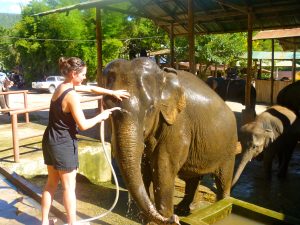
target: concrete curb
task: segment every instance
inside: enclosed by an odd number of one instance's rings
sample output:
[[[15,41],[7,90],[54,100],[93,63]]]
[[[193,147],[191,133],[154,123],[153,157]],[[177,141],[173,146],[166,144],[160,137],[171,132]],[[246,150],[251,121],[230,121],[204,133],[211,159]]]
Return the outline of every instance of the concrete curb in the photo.
[[[5,177],[25,194],[32,198],[37,202],[41,202],[42,192],[42,190],[28,181],[23,178],[16,173],[7,168],[0,167],[0,173]],[[63,222],[67,222],[66,219],[65,210],[63,205],[62,205],[58,202],[54,200],[53,201],[52,206],[50,211],[58,218],[62,220]]]

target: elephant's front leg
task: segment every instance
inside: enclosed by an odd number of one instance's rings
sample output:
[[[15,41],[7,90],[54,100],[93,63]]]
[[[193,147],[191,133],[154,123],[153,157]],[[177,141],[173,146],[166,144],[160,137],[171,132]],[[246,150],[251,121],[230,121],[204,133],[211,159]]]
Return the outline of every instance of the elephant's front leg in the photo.
[[[267,147],[264,153],[264,157],[263,161],[265,177],[268,179],[271,179],[272,177],[272,166],[273,160],[276,154],[277,152],[278,154],[278,148],[280,148],[280,145],[278,139],[276,142],[276,145],[274,141],[268,148]]]
[[[145,155],[142,159],[142,162],[141,167],[143,180],[145,187],[146,190],[150,198],[150,186],[152,179],[152,174],[151,167],[149,161],[149,160]]]
[[[173,198],[175,182],[175,179],[177,171],[173,166],[169,156],[166,154],[161,154],[160,156],[154,157],[154,158],[158,159],[153,161],[153,189],[156,207],[160,214],[166,217],[169,217],[173,215]],[[159,153],[154,153],[157,154]]]

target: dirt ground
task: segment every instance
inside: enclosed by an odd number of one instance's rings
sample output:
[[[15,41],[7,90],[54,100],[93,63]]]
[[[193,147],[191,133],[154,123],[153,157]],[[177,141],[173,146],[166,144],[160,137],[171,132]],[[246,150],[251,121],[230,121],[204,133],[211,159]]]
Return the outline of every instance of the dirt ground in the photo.
[[[300,145],[298,145],[294,153],[289,166],[288,177],[283,181],[278,180],[276,176],[276,162],[274,162],[272,180],[268,181],[264,179],[263,174],[262,161],[253,160],[247,165],[231,195],[236,198],[292,216],[299,218],[300,204]],[[110,204],[113,200],[115,194],[114,189],[110,187],[110,184],[104,184],[104,186],[94,185],[87,182],[79,182],[77,191],[78,199],[85,203],[79,207],[80,213],[84,215],[84,210],[91,205],[101,205],[102,208],[108,209]],[[135,211],[131,211],[129,205],[127,192],[123,190],[121,193],[121,200],[114,212],[128,218],[133,217],[133,221],[139,221],[136,217]],[[51,95],[46,93],[37,93],[33,92],[28,95],[29,106],[34,107],[46,105],[50,102]],[[226,102],[236,115],[239,129],[241,118],[241,112],[244,107],[239,103]],[[12,109],[22,107],[23,101],[22,95],[18,94],[10,96]],[[83,106],[86,115],[90,116],[96,113],[97,102],[84,103]],[[30,115],[37,118],[37,123],[46,124],[48,114],[47,110],[36,113]],[[88,136],[95,137],[98,129],[97,127],[81,134]],[[42,187],[45,179],[45,177],[32,179],[31,181]],[[5,115],[0,115],[0,123],[9,123],[9,117]],[[257,105],[256,110],[259,113],[265,110],[267,106],[263,105]],[[107,220],[104,222],[98,222],[94,224],[111,224],[111,221]],[[213,188],[207,181],[207,186]],[[103,193],[109,197],[103,198]],[[93,194],[90,192],[92,188]]]

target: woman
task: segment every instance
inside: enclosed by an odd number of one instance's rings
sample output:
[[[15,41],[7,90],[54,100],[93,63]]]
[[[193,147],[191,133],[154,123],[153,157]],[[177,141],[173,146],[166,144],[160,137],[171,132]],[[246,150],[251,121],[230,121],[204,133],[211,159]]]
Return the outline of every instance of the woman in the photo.
[[[124,90],[118,90],[114,91],[98,87],[81,86],[81,84],[86,77],[87,68],[84,62],[80,59],[75,57],[67,58],[61,57],[59,60],[59,66],[61,74],[65,76],[65,80],[62,84],[58,86],[52,97],[50,106],[49,119],[48,125],[43,136],[42,146],[43,150],[44,161],[47,166],[48,174],[48,178],[42,196],[42,225],[47,225],[54,222],[48,220],[49,213],[54,194],[60,180],[63,188],[63,200],[67,215],[67,220],[69,225],[75,224],[76,220],[76,198],[75,194],[76,178],[76,174],[78,166],[78,148],[76,135],[77,131],[77,125],[80,130],[85,130],[108,118],[111,113],[114,109],[110,109],[106,110],[92,118],[86,119],[81,108],[79,96],[74,89],[80,91],[93,92],[99,94],[108,94],[113,96],[120,100],[129,97],[129,93]]]

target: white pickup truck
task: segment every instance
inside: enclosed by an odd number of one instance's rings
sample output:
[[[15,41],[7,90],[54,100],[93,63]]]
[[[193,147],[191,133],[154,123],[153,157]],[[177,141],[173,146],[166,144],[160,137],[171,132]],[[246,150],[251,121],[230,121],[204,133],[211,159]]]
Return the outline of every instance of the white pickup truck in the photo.
[[[48,76],[45,81],[32,82],[32,88],[36,90],[40,91],[44,90],[49,92],[49,93],[53,94],[58,85],[62,83],[65,79],[63,76]]]

